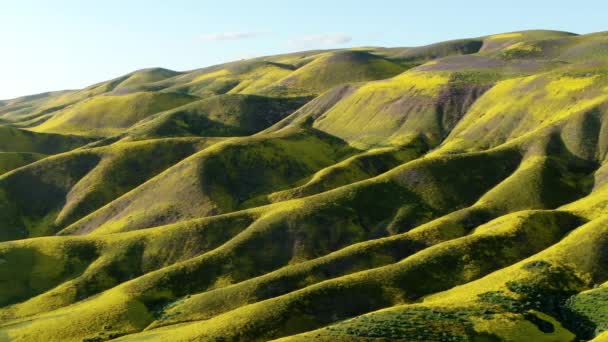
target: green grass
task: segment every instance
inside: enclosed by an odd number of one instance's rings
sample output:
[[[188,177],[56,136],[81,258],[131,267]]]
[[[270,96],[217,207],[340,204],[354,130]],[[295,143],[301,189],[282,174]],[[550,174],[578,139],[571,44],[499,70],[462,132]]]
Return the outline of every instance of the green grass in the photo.
[[[123,91],[126,89],[133,88],[139,85],[161,81],[181,74],[175,71],[170,70],[161,68],[152,68],[148,69],[139,70],[130,74],[128,78],[118,84],[113,90]]]
[[[139,139],[178,136],[240,136],[254,134],[281,120],[307,102],[308,98],[270,98],[252,95],[226,94],[211,97],[187,104],[151,117],[139,123],[125,134],[130,139]]]
[[[174,139],[115,144],[111,146],[70,152],[50,157],[0,177],[0,205],[4,219],[0,224],[3,240],[19,237],[38,236],[56,233],[70,223],[96,210],[191,154],[202,148],[213,143],[213,140],[180,138]]]
[[[282,96],[307,96],[320,94],[334,86],[346,83],[383,79],[394,76],[404,71],[404,67],[395,62],[364,51],[341,51],[339,52],[330,52],[322,55],[276,82],[260,90],[261,93]]]
[[[486,149],[526,135],[531,136],[535,132],[558,125],[563,127],[562,136],[567,147],[579,154],[586,151],[581,151],[585,146],[575,146],[586,139],[597,139],[598,131],[593,132],[597,127],[593,122],[596,112],[608,99],[604,89],[608,81],[603,68],[594,70],[583,77],[570,77],[569,68],[547,73],[501,81],[478,100],[454,129],[444,143],[443,150],[455,150]]]
[[[36,133],[16,128],[4,126],[0,126],[0,152],[34,153],[43,154],[55,154],[71,150],[86,144],[92,140],[75,136],[54,134]]]
[[[0,174],[2,174],[12,170],[29,164],[38,160],[42,159],[46,157],[46,155],[37,153],[25,152],[0,152]]]
[[[420,138],[433,148],[447,135],[476,99],[488,89],[488,82],[481,80],[477,82],[463,82],[463,77],[454,77],[470,74],[466,73],[455,74],[448,72],[420,72],[411,70],[387,80],[366,83],[353,89],[346,89],[339,93],[332,91],[326,93],[297,112],[297,121],[287,117],[290,122],[282,123],[278,128],[287,124],[297,124],[307,120],[316,128],[345,140],[354,146],[364,148],[403,145]],[[338,95],[340,100],[335,102]]]
[[[40,132],[52,132],[66,134],[73,134],[86,136],[99,137],[117,134],[139,121],[150,115],[194,101],[196,98],[184,95],[144,92],[125,95],[111,95],[95,97],[78,103],[60,111],[51,118],[32,130]]]

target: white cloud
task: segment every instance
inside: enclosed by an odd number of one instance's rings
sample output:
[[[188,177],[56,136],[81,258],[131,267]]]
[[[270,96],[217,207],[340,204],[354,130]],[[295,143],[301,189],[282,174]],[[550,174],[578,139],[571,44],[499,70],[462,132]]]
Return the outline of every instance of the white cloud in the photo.
[[[270,31],[252,31],[248,32],[240,31],[236,31],[232,32],[219,32],[207,34],[202,35],[201,38],[206,41],[218,41],[237,40],[253,38],[260,36],[265,35],[270,33]]]
[[[344,44],[348,43],[352,41],[352,37],[348,35],[341,33],[330,33],[328,34],[310,35],[292,39],[291,38],[288,42],[293,45],[300,46],[325,45],[333,45]]]

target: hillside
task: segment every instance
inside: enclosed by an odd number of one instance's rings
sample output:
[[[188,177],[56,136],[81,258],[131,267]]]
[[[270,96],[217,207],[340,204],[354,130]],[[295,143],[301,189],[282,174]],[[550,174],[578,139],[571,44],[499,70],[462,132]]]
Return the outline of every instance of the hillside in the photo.
[[[608,340],[608,32],[585,34],[541,30],[514,32],[443,42],[421,47],[374,47],[304,52],[255,58],[182,72],[159,68],[144,69],[81,89],[52,92],[0,101],[0,340],[21,341],[576,341]]]

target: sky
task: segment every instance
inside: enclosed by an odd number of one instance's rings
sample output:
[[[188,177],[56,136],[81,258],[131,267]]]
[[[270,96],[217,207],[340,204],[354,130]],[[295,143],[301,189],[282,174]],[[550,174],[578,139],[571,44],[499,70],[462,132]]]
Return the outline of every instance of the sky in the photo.
[[[548,29],[568,31],[582,34],[608,30],[608,0],[548,1],[541,0],[465,1],[320,0],[289,1],[174,0],[170,1],[140,0],[66,1],[30,0],[11,1],[0,0],[0,100],[52,90],[80,88],[143,68],[160,67],[183,71],[234,60],[295,51],[360,46],[418,46],[446,40],[528,29]]]

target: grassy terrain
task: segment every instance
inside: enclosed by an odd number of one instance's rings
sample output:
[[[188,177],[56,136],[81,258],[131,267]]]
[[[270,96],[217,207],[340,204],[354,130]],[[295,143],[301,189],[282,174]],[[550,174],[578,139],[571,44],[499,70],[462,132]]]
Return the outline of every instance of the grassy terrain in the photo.
[[[37,153],[27,152],[0,152],[0,174],[5,173],[12,170],[31,163],[38,160],[43,159],[47,155]]]
[[[36,133],[16,128],[5,126],[0,126],[0,152],[23,152],[47,154],[54,154],[71,150],[83,145],[91,141],[90,139],[75,136],[54,134]]]
[[[15,341],[476,341],[604,341],[608,336],[608,33],[584,34],[538,30],[505,33],[415,47],[373,47],[303,52],[238,61],[185,72],[156,68],[139,70],[83,89],[46,93],[0,101],[0,340]]]
[[[37,133],[13,127],[5,126],[0,126],[0,174],[7,172],[41,159],[49,155],[55,154],[72,150],[91,142],[91,139],[76,136],[55,134]]]
[[[173,94],[143,92],[124,95],[110,95],[95,97],[61,110],[52,117],[40,125],[36,126],[33,130],[40,132],[50,132],[98,137],[116,134],[127,128],[151,114],[159,112],[185,104],[194,100],[195,98],[188,96]]]
[[[254,134],[268,127],[287,116],[304,104],[309,98],[273,98],[254,95],[230,94],[223,94],[203,99],[166,111],[142,121],[131,128],[125,135],[130,139],[139,139],[178,136],[238,136]]]
[[[334,86],[346,83],[388,78],[404,71],[405,67],[393,61],[365,51],[342,51],[323,54],[311,62],[296,70],[280,80],[262,89],[262,93],[284,96],[291,96],[296,95],[303,96],[319,94]]]

